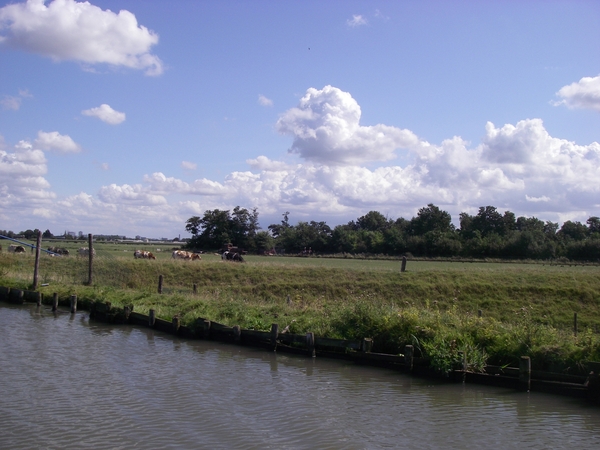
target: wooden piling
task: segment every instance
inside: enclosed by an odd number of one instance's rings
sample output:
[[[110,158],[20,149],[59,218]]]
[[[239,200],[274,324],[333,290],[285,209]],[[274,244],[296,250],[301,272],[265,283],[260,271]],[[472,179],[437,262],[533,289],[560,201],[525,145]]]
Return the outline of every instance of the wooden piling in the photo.
[[[414,347],[411,345],[407,345],[405,346],[404,355],[404,359],[405,367],[407,370],[412,372],[413,368],[413,363]]]
[[[208,320],[203,320],[201,326],[202,324],[202,336],[204,339],[208,339],[210,336],[211,322]]]
[[[271,329],[271,343],[273,351],[276,351],[277,343],[277,338],[279,333],[278,331],[279,329],[278,324],[272,324]]]
[[[406,256],[403,256],[402,259],[401,272],[405,272],[406,268],[407,260]]]
[[[309,357],[315,357],[316,355],[315,348],[315,344],[314,333],[310,332],[309,331],[306,335],[306,339],[307,353]]]
[[[371,338],[364,338],[361,343],[361,351],[366,353],[370,353],[372,351],[373,341]]]
[[[126,323],[127,321],[128,323],[131,312],[131,307],[129,306],[124,306],[123,311],[124,316]]]
[[[174,316],[176,317],[173,317],[172,322],[173,331],[176,335],[179,330],[180,326],[180,320],[178,316]]]
[[[33,279],[33,284],[32,288],[34,291],[37,290],[38,286],[39,262],[40,258],[40,253],[41,249],[40,249],[42,237],[42,232],[38,229],[37,237],[35,253],[34,274]]]
[[[42,305],[43,295],[42,293],[38,292],[35,293],[36,300],[36,304],[37,306],[41,306]]]
[[[234,341],[238,343],[240,342],[241,338],[241,327],[238,325],[234,325],[233,328]]]
[[[53,312],[57,311],[58,307],[58,295],[57,293],[53,293],[53,297],[52,310]]]
[[[76,313],[77,307],[77,296],[75,295],[71,295],[70,300],[70,308],[71,314],[72,314]]]
[[[154,327],[156,318],[154,309],[150,309],[149,312],[149,324],[148,322],[149,327]]]
[[[88,254],[89,258],[88,279],[88,285],[91,286],[93,282],[93,256],[94,251],[93,246],[93,236],[92,234],[88,234]]]
[[[163,275],[159,275],[158,286],[158,293],[161,294],[162,294],[163,286]]]
[[[520,360],[519,369],[519,381],[520,389],[529,393],[531,385],[531,360],[529,356],[522,356]]]

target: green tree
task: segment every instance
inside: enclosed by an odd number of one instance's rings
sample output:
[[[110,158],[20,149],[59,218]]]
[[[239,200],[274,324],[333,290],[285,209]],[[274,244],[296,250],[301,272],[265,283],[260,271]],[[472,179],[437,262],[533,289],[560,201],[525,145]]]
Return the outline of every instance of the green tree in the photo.
[[[450,231],[454,231],[454,227],[451,222],[451,216],[448,212],[440,210],[438,207],[431,203],[419,210],[417,216],[411,220],[411,226],[412,234],[417,235],[425,235],[426,233],[436,231],[436,232],[445,233]]]

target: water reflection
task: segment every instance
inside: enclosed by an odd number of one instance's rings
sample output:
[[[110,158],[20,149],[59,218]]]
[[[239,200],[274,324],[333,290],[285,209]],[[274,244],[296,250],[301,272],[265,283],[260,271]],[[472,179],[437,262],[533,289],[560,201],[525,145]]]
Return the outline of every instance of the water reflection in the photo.
[[[293,356],[255,349],[203,341],[188,341],[147,329],[124,326],[113,327],[89,321],[85,312],[51,312],[48,308],[0,306],[0,431],[0,448],[157,448],[338,449],[405,448],[479,448],[495,444],[507,448],[557,448],[576,445],[580,448],[594,448],[600,444],[600,410],[574,399],[537,394],[527,394],[499,388],[434,382],[410,377],[393,371],[356,365],[343,361]]]

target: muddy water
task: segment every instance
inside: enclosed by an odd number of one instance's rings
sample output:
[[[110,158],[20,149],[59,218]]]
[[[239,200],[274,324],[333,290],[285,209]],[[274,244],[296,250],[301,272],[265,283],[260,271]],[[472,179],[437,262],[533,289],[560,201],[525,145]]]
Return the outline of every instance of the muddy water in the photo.
[[[146,329],[90,323],[86,314],[52,313],[46,308],[1,306],[0,311],[0,449],[367,449],[390,448],[430,449],[438,448],[477,449],[488,447],[510,448],[600,448],[600,409],[575,399],[470,385],[436,383],[381,369],[363,367],[344,362],[297,357],[209,342],[183,340]]]

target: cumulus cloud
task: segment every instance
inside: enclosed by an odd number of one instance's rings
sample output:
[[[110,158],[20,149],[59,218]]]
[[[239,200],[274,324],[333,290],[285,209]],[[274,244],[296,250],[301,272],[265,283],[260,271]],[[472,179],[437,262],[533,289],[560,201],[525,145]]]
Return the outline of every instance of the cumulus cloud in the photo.
[[[280,218],[283,211],[291,211],[295,220],[325,220],[332,225],[358,217],[371,210],[377,210],[389,216],[411,218],[424,204],[433,203],[450,212],[456,221],[460,212],[476,213],[479,206],[491,205],[527,216],[535,215],[545,220],[559,221],[563,218],[581,220],[600,213],[600,144],[596,142],[584,145],[549,135],[541,119],[528,119],[500,126],[487,122],[482,140],[473,145],[456,135],[436,144],[420,140],[410,131],[384,125],[365,127],[360,125],[360,107],[350,95],[330,86],[321,90],[309,89],[297,107],[285,112],[278,121],[278,129],[293,138],[292,153],[279,160],[261,156],[247,160],[249,170],[229,173],[222,181],[199,178],[191,182],[159,172],[144,175],[139,183],[103,186],[94,194],[83,193],[57,201],[48,200],[53,196],[45,179],[46,167],[44,153],[23,140],[12,151],[0,142],[0,219],[5,220],[3,212],[23,201],[28,215],[34,207],[41,218],[49,210],[60,216],[73,218],[73,224],[102,224],[104,232],[108,228],[134,230],[138,234],[149,227],[181,229],[188,218],[210,209],[230,209],[237,205],[258,208],[262,217]],[[403,164],[380,164],[376,167],[367,167],[365,163],[389,159],[397,148],[404,149]],[[377,145],[390,142],[384,150]]]
[[[21,141],[12,149],[4,149],[4,145],[0,146],[0,218],[9,219],[4,215],[6,211],[12,211],[11,215],[19,213],[14,208],[26,208],[37,207],[40,203],[54,198],[55,194],[49,191],[50,185],[45,178],[47,171],[47,162],[43,152],[35,149],[28,141]]]
[[[385,161],[395,158],[395,150],[399,148],[409,148],[418,144],[419,140],[411,131],[384,125],[360,126],[361,109],[350,94],[332,86],[327,86],[320,90],[311,87],[302,98],[298,106],[287,111],[277,121],[276,127],[280,133],[291,135],[295,138],[289,152],[298,154],[303,158],[310,161],[332,164],[358,164],[374,161]]]
[[[579,81],[563,87],[555,94],[563,100],[555,103],[557,105],[563,104],[570,108],[577,108],[592,109],[600,112],[600,75],[593,77],[582,77]]]
[[[163,62],[150,52],[151,47],[158,43],[159,38],[157,34],[138,24],[135,15],[125,10],[115,13],[109,10],[104,10],[87,2],[78,2],[74,0],[55,0],[46,5],[44,0],[29,0],[23,3],[8,4],[0,9],[0,44],[49,57],[57,61],[70,60],[91,64],[103,63],[143,70],[148,75],[160,75],[163,71]]]
[[[262,106],[273,106],[273,101],[262,94],[258,96],[258,103]]]
[[[368,23],[366,19],[361,15],[353,15],[352,19],[348,19],[347,21],[347,25],[351,27],[356,27],[360,26],[365,25]]]
[[[0,104],[4,110],[19,110],[21,106],[23,98],[32,97],[28,90],[19,90],[19,96],[14,96],[6,95],[0,100]],[[1,39],[0,42],[1,44]]]
[[[81,151],[81,146],[73,141],[71,137],[67,135],[60,135],[57,131],[49,132],[39,131],[37,139],[34,141],[35,145],[44,150],[56,151],[60,153],[76,153]]]
[[[107,104],[101,104],[101,106],[81,111],[81,114],[87,116],[95,117],[106,123],[113,125],[119,124],[126,120],[126,114],[115,110]]]

